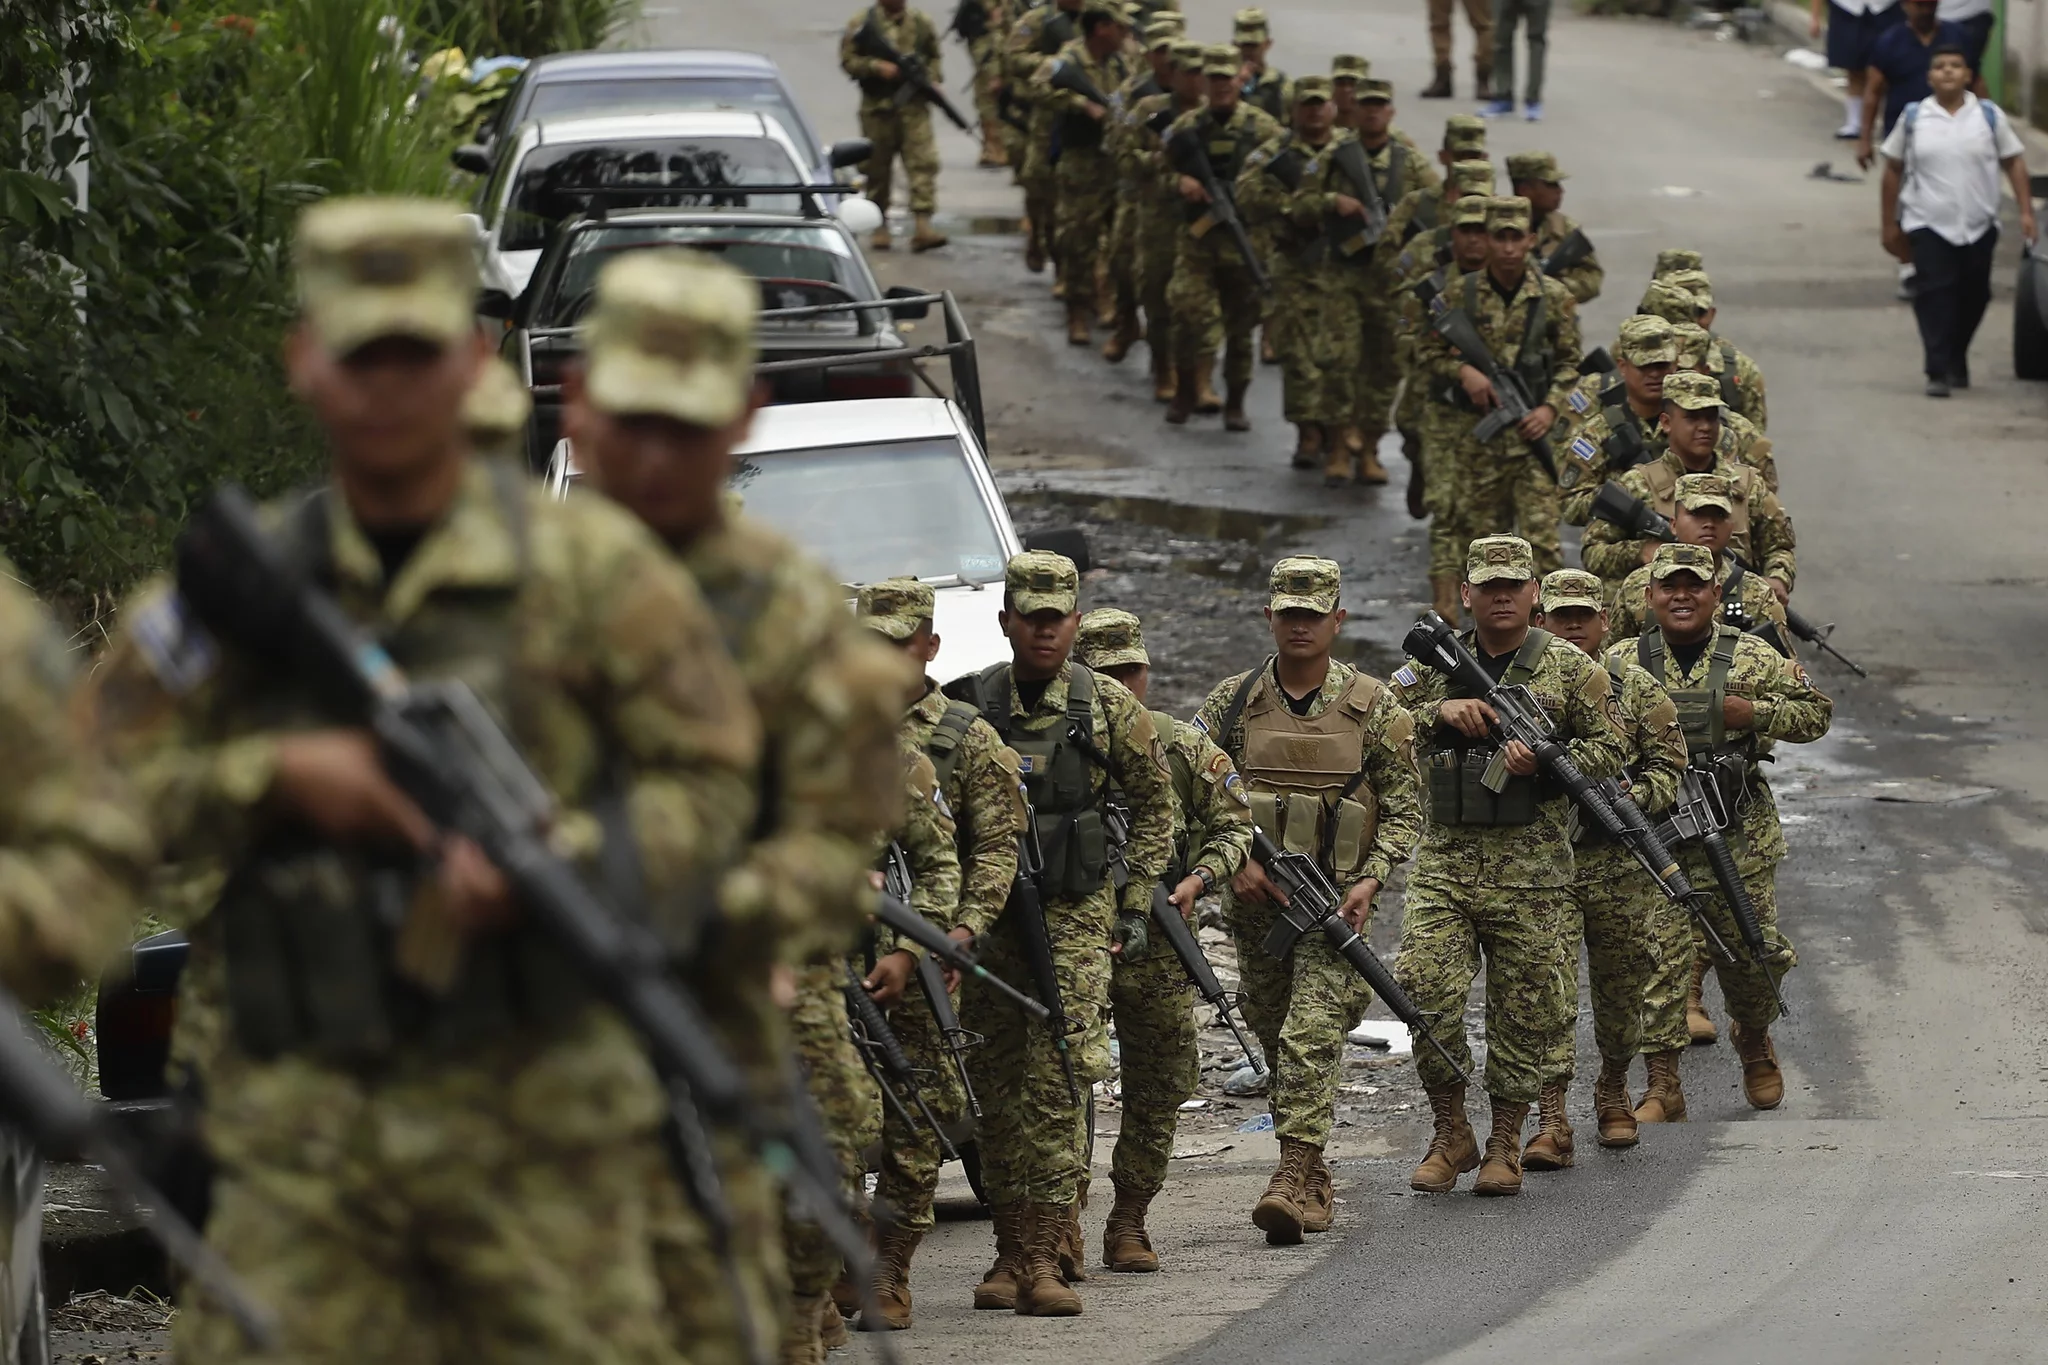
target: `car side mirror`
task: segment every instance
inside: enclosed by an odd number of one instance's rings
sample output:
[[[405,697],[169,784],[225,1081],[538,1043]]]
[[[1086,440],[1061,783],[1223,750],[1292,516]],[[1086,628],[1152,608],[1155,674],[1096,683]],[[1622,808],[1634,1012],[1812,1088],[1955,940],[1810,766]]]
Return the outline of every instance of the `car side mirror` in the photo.
[[[474,142],[457,146],[450,154],[450,160],[456,169],[480,176],[488,176],[491,169],[490,155],[484,147]]]
[[[849,195],[840,199],[833,214],[847,230],[856,236],[865,236],[882,228],[886,219],[880,207],[870,199],[856,195]]]
[[[505,291],[493,288],[487,288],[480,291],[475,308],[477,316],[500,320],[509,320],[514,316],[515,300]]]
[[[1043,550],[1063,555],[1074,562],[1079,573],[1086,574],[1091,568],[1090,548],[1085,532],[1077,527],[1064,527],[1036,532],[1025,539],[1026,550]]]
[[[922,319],[929,315],[930,307],[929,302],[893,306],[890,311],[893,318],[910,320]],[[890,299],[923,298],[928,292],[910,285],[894,285],[884,290],[884,297]]]
[[[828,165],[835,170],[857,165],[869,160],[874,152],[871,139],[859,137],[833,142],[827,149]]]

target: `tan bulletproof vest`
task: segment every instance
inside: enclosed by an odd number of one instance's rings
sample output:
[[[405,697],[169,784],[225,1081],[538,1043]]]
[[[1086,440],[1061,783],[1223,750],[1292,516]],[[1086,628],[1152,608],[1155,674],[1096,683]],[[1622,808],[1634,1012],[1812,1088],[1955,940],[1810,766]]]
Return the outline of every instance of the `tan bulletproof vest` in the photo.
[[[1313,718],[1296,716],[1280,695],[1268,669],[1245,708],[1241,774],[1247,783],[1253,819],[1282,849],[1315,857],[1339,877],[1360,867],[1371,847],[1377,823],[1377,795],[1365,781],[1362,763],[1367,719],[1383,684],[1358,673],[1338,701]]]
[[[1723,460],[1717,451],[1717,468],[1712,472],[1723,473],[1722,464],[1728,466],[1733,506],[1731,521],[1731,544],[1744,558],[1749,558],[1750,504],[1760,477],[1754,468],[1731,458]],[[1666,461],[1659,460],[1642,467],[1650,496],[1648,500],[1656,511],[1668,519],[1675,514],[1675,486],[1681,475],[1674,472]]]

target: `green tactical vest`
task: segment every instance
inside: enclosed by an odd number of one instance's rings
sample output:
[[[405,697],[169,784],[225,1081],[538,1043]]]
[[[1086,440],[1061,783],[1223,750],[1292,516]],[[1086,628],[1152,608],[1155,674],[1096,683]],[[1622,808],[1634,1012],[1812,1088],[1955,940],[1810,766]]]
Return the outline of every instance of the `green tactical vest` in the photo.
[[[1011,708],[1011,664],[997,664],[947,685],[947,696],[972,702],[1017,756],[1043,864],[1043,896],[1072,902],[1092,894],[1106,883],[1108,860],[1107,838],[1100,808],[1107,782],[1106,758],[1094,743],[1093,718],[1095,687],[1092,672],[1077,661],[1071,661],[1065,723],[1041,732],[1015,728]],[[1091,769],[1103,769],[1103,782],[1098,783]]]
[[[1667,688],[1678,714],[1678,720],[1690,752],[1697,754],[1721,751],[1729,746],[1722,705],[1727,695],[1727,682],[1741,632],[1716,624],[1704,686],[1684,689]],[[1638,640],[1637,657],[1642,667],[1661,683],[1666,677],[1665,665],[1668,649],[1661,628],[1653,626]],[[1748,736],[1741,736],[1736,743],[1747,747]]]
[[[1533,405],[1542,403],[1550,388],[1553,356],[1547,301],[1540,288],[1531,306],[1521,343],[1510,366],[1521,378]],[[1477,319],[1478,291],[1486,271],[1478,270],[1464,276],[1463,308],[1468,316]]]
[[[374,1066],[402,1051],[456,1057],[525,1030],[540,1032],[565,1025],[591,998],[551,939],[527,924],[470,941],[454,984],[445,995],[434,996],[399,974],[394,962],[397,933],[432,873],[409,858],[336,847],[299,828],[269,835],[227,878],[211,920],[225,964],[229,1013],[240,1046],[259,1060],[300,1053],[337,1065]],[[467,683],[518,743],[533,723],[531,698],[517,670],[522,621],[517,586],[436,594],[379,641],[402,670],[416,680],[457,679]],[[332,581],[327,496],[324,488],[308,496],[280,530],[281,549],[320,582]],[[250,717],[263,729],[301,728],[333,721],[307,687],[280,676],[254,698]],[[489,466],[523,568],[527,562],[524,472],[499,461]]]
[[[1436,824],[1471,826],[1520,826],[1536,821],[1539,802],[1552,796],[1537,777],[1510,776],[1501,793],[1490,792],[1481,781],[1500,746],[1492,739],[1475,741],[1440,725],[1426,768],[1431,820]],[[1533,629],[1500,679],[1503,686],[1525,685],[1533,679],[1552,635],[1540,629]],[[1459,699],[1467,695],[1454,684],[1448,696]]]

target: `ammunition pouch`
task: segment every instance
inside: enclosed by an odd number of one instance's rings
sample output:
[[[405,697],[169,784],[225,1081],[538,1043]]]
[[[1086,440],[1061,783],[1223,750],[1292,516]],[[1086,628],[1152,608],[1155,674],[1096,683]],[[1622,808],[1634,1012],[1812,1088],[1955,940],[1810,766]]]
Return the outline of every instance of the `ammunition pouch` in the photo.
[[[1080,112],[1062,112],[1057,124],[1057,134],[1062,151],[1084,151],[1101,149],[1105,140],[1105,125]]]
[[[1426,775],[1432,823],[1450,826],[1520,826],[1535,823],[1540,802],[1547,798],[1539,777],[1511,776],[1498,795],[1487,788],[1482,780],[1499,749],[1491,745],[1468,748],[1444,748],[1428,755]]]

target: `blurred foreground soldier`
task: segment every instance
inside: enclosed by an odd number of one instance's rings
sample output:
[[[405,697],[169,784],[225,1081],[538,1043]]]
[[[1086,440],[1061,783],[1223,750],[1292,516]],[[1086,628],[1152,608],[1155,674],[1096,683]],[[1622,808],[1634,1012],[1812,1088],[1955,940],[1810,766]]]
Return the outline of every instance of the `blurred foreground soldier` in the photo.
[[[837,1104],[847,1085],[829,1074],[849,1057],[837,972],[812,980],[792,1022],[771,997],[775,966],[845,952],[863,921],[873,841],[903,801],[894,734],[906,667],[849,621],[838,581],[781,534],[728,506],[723,494],[759,398],[751,376],[756,286],[727,265],[693,253],[644,253],[624,256],[603,271],[584,328],[585,367],[565,379],[565,427],[594,486],[632,511],[662,540],[699,586],[762,723],[767,741],[747,851],[721,889],[722,920],[684,971],[765,1105],[781,1103],[793,1022],[820,1104]],[[689,1210],[672,1202],[656,1231],[663,1274],[691,1361],[744,1360],[744,1349],[720,1282],[721,1269]],[[747,1286],[761,1336],[771,1341],[784,1317],[777,1195],[764,1172],[750,1171],[733,1154],[727,1194],[743,1224],[736,1232],[742,1262],[759,1268],[759,1283]],[[791,1244],[796,1295],[816,1305],[836,1272],[837,1254],[807,1225]]]
[[[947,694],[971,701],[1019,758],[1042,862],[1038,891],[1068,1032],[1058,1038],[985,990],[969,990],[963,1002],[963,1025],[989,1039],[973,1059],[973,1081],[985,1109],[979,1144],[997,1239],[997,1259],[973,1296],[977,1308],[1013,1307],[1018,1314],[1064,1317],[1080,1314],[1083,1303],[1062,1274],[1062,1251],[1069,1251],[1086,1159],[1086,1100],[1091,1086],[1110,1072],[1105,1016],[1114,957],[1145,950],[1151,886],[1166,870],[1173,835],[1173,804],[1165,750],[1144,708],[1123,686],[1069,658],[1079,624],[1077,568],[1071,559],[1045,551],[1025,551],[1008,562],[1000,622],[1011,643],[1014,659],[949,683]],[[1014,897],[1005,913],[1007,931],[993,936],[983,962],[1007,981],[1029,981],[1018,944],[1027,905]],[[1120,893],[1112,880],[1102,808],[1113,784],[1129,804],[1128,883]]]
[[[1513,193],[1529,199],[1532,206],[1532,254],[1539,265],[1552,259],[1562,245],[1579,230],[1579,225],[1561,210],[1566,175],[1560,168],[1555,156],[1547,152],[1510,153],[1506,165]],[[1578,263],[1565,266],[1555,273],[1579,304],[1587,304],[1599,296],[1605,272],[1594,252],[1588,251]]]
[[[1622,845],[1582,818],[1574,845],[1573,918],[1567,941],[1567,969],[1575,979],[1578,941],[1583,941],[1600,1069],[1593,1091],[1599,1145],[1624,1148],[1638,1142],[1637,1125],[1628,1091],[1630,1069],[1641,1044],[1641,1005],[1656,963],[1653,924],[1678,937],[1689,936],[1689,913],[1668,900]],[[1615,719],[1625,739],[1624,777],[1631,799],[1653,819],[1671,804],[1686,764],[1686,747],[1673,704],[1653,678],[1632,660],[1612,654],[1603,661],[1611,680]],[[1598,661],[1607,623],[1597,576],[1568,567],[1549,574],[1541,583],[1539,625]],[[1522,1154],[1525,1170],[1560,1170],[1573,1165],[1573,1133],[1565,1107],[1575,1062],[1575,1029],[1569,1021],[1559,1039],[1539,1100],[1539,1127]]]
[[[1446,674],[1409,662],[1394,674],[1397,698],[1411,709],[1421,751],[1430,817],[1407,892],[1398,977],[1451,1056],[1469,1064],[1463,1012],[1470,987],[1484,960],[1487,1056],[1484,1083],[1491,1100],[1492,1126],[1482,1157],[1465,1108],[1465,1086],[1433,1049],[1415,1053],[1434,1116],[1434,1135],[1409,1184],[1418,1192],[1450,1192],[1461,1174],[1479,1167],[1475,1194],[1516,1195],[1522,1186],[1522,1123],[1546,1084],[1558,1038],[1576,1016],[1571,799],[1542,772],[1527,747],[1493,738],[1488,704],[1453,692]],[[1540,592],[1532,550],[1521,538],[1495,535],[1472,542],[1462,592],[1476,626],[1461,637],[1483,668],[1505,685],[1529,686],[1576,765],[1596,782],[1620,772],[1629,748],[1617,724],[1608,673],[1578,650],[1530,623]],[[1481,779],[1502,748],[1509,779],[1497,795]]]
[[[1140,299],[1143,305],[1145,338],[1151,358],[1155,402],[1171,403],[1177,384],[1169,291],[1184,224],[1177,179],[1164,173],[1160,127],[1205,104],[1204,45],[1180,39],[1171,45],[1170,91],[1141,99],[1132,107],[1120,146],[1120,159],[1134,185]]]
[[[1729,479],[1718,473],[1687,474],[1678,480],[1671,519],[1677,542],[1704,546],[1715,554],[1717,587],[1721,590],[1723,621],[1749,633],[1775,626],[1774,647],[1790,648],[1791,637],[1783,603],[1762,577],[1738,566],[1728,554],[1736,503],[1736,489]],[[1646,564],[1632,571],[1617,590],[1609,614],[1610,643],[1635,639],[1651,622],[1647,601],[1651,568]]]
[[[1059,112],[1043,97],[1045,90],[1037,80],[1048,60],[1080,35],[1080,18],[1084,0],[1053,0],[1052,4],[1026,9],[1013,23],[1005,45],[1005,83],[1014,100],[1029,109],[1028,131],[1024,134],[1025,154],[1017,175],[1024,194],[1026,222],[1026,266],[1038,274],[1054,251],[1057,216],[1057,182],[1053,151],[1053,131]]]
[[[517,374],[501,356],[492,356],[481,365],[477,379],[463,399],[462,418],[466,436],[476,453],[522,461],[526,458],[525,438],[532,409],[531,395]]]
[[[887,221],[895,162],[900,158],[909,186],[909,203],[915,223],[912,251],[921,252],[946,245],[947,238],[932,226],[939,159],[932,132],[930,103],[919,93],[899,103],[906,77],[893,62],[862,54],[855,40],[863,25],[871,22],[896,53],[922,63],[927,79],[936,84],[942,80],[939,36],[929,17],[900,0],[875,0],[875,5],[850,21],[840,44],[840,64],[845,74],[859,83],[862,97],[859,112],[861,133],[873,143],[873,153],[864,167],[868,193],[886,219],[869,243],[874,250],[892,249]]]
[[[1055,173],[1057,190],[1056,247],[1064,284],[1069,344],[1090,346],[1096,309],[1096,266],[1107,242],[1117,202],[1118,177],[1106,141],[1115,114],[1112,109],[1076,92],[1045,83],[1038,98],[1054,113],[1053,131],[1061,151]],[[1088,0],[1080,14],[1080,35],[1061,48],[1054,62],[1071,66],[1105,97],[1122,86],[1130,72],[1123,51],[1128,31],[1115,0]]]
[[[213,859],[232,870],[220,902],[190,927],[195,964],[224,974],[231,1039],[210,1064],[205,1135],[219,1166],[207,1239],[282,1322],[281,1357],[299,1361],[678,1361],[651,1252],[649,1189],[665,1160],[656,1133],[667,1101],[636,1041],[509,898],[504,879],[471,842],[437,829],[386,775],[369,733],[335,726],[311,685],[206,634],[167,584],[146,587],[95,681],[100,720],[150,805],[169,857]],[[330,439],[332,480],[267,511],[273,535],[413,677],[467,682],[561,802],[554,838],[589,863],[633,849],[651,926],[680,948],[705,932],[702,888],[730,856],[750,818],[760,730],[700,596],[641,525],[598,497],[554,501],[510,462],[473,460],[461,431],[460,404],[487,352],[471,315],[477,282],[469,235],[453,205],[405,199],[331,199],[305,213],[296,251],[303,319],[288,341],[288,374]],[[199,1299],[178,1316],[179,1355],[208,1362],[250,1359],[236,1326]]]
[[[1153,942],[1140,957],[1118,956],[1112,971],[1111,1010],[1119,1046],[1122,1119],[1112,1158],[1115,1203],[1104,1229],[1103,1264],[1119,1272],[1155,1272],[1161,1264],[1145,1226],[1146,1211],[1166,1181],[1181,1104],[1194,1095],[1199,1079],[1199,1057],[1188,975],[1169,946]],[[1230,789],[1238,780],[1230,760],[1197,726],[1155,710],[1151,720],[1166,746],[1174,803],[1174,852],[1162,880],[1175,909],[1194,927],[1195,902],[1233,877],[1244,864],[1252,837],[1249,814]],[[1104,608],[1084,615],[1075,652],[1084,664],[1121,682],[1143,704],[1149,685],[1149,662],[1138,618],[1127,612]]]
[[[1434,80],[1419,93],[1424,99],[1449,98],[1454,96],[1452,23],[1454,0],[1428,0],[1428,24],[1434,59]],[[1491,93],[1494,58],[1494,20],[1488,0],[1462,0],[1462,7],[1472,30],[1474,49],[1474,97],[1484,99]]]
[[[1656,624],[1632,645],[1620,643],[1610,652],[1629,654],[1665,688],[1676,707],[1694,767],[1706,768],[1741,821],[1726,834],[1767,944],[1767,962],[1759,966],[1743,950],[1735,921],[1700,848],[1690,844],[1678,851],[1692,885],[1712,893],[1704,902],[1715,931],[1734,951],[1735,962],[1713,964],[1733,1024],[1732,1039],[1741,1064],[1744,1096],[1754,1109],[1774,1109],[1783,1099],[1783,1079],[1767,1029],[1779,1013],[1772,985],[1797,964],[1793,945],[1779,932],[1774,870],[1787,851],[1772,794],[1761,767],[1774,741],[1804,743],[1820,739],[1830,727],[1833,702],[1812,686],[1801,664],[1781,657],[1761,640],[1718,622],[1720,602],[1713,552],[1698,545],[1664,545],[1652,558],[1649,598]],[[1682,1036],[1685,991],[1697,945],[1665,944],[1644,1005],[1645,1034],[1663,1043]],[[1639,1121],[1672,1121],[1685,1117],[1685,1101],[1678,1085],[1677,1048],[1649,1053],[1649,1088],[1636,1112]]]
[[[989,932],[1002,912],[1015,880],[1025,816],[1017,757],[970,705],[945,696],[924,669],[938,657],[942,641],[932,628],[936,601],[931,587],[914,578],[893,578],[865,587],[858,597],[857,617],[919,666],[900,734],[933,764],[940,798],[955,824],[961,888],[942,928],[963,944]],[[924,1127],[903,1133],[899,1120],[890,1117],[875,1195],[891,1212],[891,1221],[879,1230],[875,1290],[882,1320],[894,1328],[911,1323],[910,1260],[934,1224],[932,1206],[942,1161],[937,1142]],[[896,1029],[915,1066],[940,1078],[943,1099],[958,1087],[926,1002],[916,999],[894,1011]],[[903,995],[915,966],[915,950],[901,946],[879,959],[869,980],[882,979],[883,994]]]
[[[1374,901],[1394,865],[1405,860],[1423,829],[1411,720],[1384,683],[1332,658],[1329,650],[1348,613],[1339,607],[1340,566],[1326,558],[1294,557],[1279,561],[1271,572],[1268,617],[1276,652],[1258,668],[1219,682],[1204,703],[1196,721],[1240,767],[1255,822],[1280,848],[1313,856],[1343,897],[1339,913],[1354,930],[1366,933]],[[1332,1225],[1334,1180],[1322,1155],[1332,1127],[1345,1038],[1372,1000],[1369,988],[1320,933],[1301,938],[1285,961],[1268,956],[1263,945],[1278,916],[1276,890],[1259,864],[1251,861],[1232,881],[1223,909],[1238,951],[1246,1014],[1270,1063],[1272,1124],[1281,1144],[1280,1163],[1251,1216],[1272,1245],[1291,1245]]]

